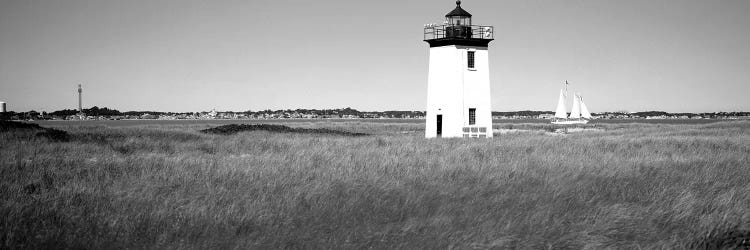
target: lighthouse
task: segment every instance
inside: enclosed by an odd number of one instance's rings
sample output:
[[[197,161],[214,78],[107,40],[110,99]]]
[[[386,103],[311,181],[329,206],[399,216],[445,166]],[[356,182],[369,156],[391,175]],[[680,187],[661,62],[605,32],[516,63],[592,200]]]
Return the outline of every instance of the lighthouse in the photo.
[[[461,1],[456,1],[456,8],[445,15],[445,20],[442,25],[434,24],[424,25],[424,41],[430,45],[425,138],[455,137],[472,138],[485,138],[492,137],[492,123],[489,72],[488,57],[488,45],[494,39],[493,26],[473,25],[472,20],[472,15],[461,7]]]

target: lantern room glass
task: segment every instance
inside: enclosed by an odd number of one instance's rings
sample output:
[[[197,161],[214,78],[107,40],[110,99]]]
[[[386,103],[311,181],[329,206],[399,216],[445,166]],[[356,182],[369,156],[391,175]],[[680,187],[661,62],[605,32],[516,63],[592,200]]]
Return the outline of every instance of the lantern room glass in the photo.
[[[465,16],[449,16],[451,17],[447,17],[447,22],[449,26],[471,26],[471,17]]]

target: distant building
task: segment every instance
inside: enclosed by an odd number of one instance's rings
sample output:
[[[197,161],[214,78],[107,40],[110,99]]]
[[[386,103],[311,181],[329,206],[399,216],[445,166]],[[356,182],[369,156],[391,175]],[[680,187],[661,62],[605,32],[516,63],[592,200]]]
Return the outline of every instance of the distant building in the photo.
[[[540,119],[552,119],[554,116],[554,114],[539,114],[538,117]]]

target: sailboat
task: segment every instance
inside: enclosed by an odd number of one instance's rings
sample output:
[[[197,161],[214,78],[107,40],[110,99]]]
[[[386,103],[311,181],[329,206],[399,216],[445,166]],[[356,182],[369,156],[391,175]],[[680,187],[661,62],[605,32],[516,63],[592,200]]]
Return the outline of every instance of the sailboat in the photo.
[[[567,89],[568,82],[566,80],[565,85],[565,90],[561,89],[560,92],[558,103],[554,117],[551,123],[554,124],[587,124],[592,117],[590,113],[583,100],[581,95],[576,93],[574,95],[573,104],[571,112],[569,117],[566,111]]]

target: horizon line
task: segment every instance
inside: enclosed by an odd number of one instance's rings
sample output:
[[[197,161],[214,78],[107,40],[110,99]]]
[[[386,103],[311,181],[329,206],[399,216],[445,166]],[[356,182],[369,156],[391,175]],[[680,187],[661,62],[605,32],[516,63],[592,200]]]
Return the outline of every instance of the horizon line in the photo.
[[[182,112],[176,111],[141,110],[134,110],[122,111],[113,108],[93,106],[88,108],[83,108],[84,110],[96,107],[100,109],[105,108],[111,110],[116,110],[121,113],[130,112],[146,112],[169,113],[198,113],[215,111],[216,112],[230,112],[234,113],[253,112],[261,112],[269,110],[272,111],[284,111],[291,110],[289,111],[304,110],[343,110],[348,109],[355,110],[359,112],[426,112],[426,110],[382,110],[378,111],[368,110],[361,110],[349,107],[339,108],[316,108],[274,109],[268,109],[270,108],[254,110],[250,109],[244,111],[224,110],[216,110],[216,109],[197,111],[186,111]],[[663,112],[671,114],[692,113],[690,114],[713,113],[741,113],[750,112],[750,111],[720,111],[698,112],[672,112],[661,110],[649,110],[635,111],[620,110],[616,111],[611,111],[591,112],[594,113],[630,113],[653,112]],[[554,113],[554,111],[548,110],[525,110],[503,111],[492,110],[491,112],[507,113],[518,112],[531,112]],[[21,111],[6,110],[6,112],[25,113],[34,111],[40,113],[44,112],[49,113],[58,111],[69,110],[79,110],[75,108],[69,109],[66,108],[49,112],[45,110],[39,111],[35,110]]]

